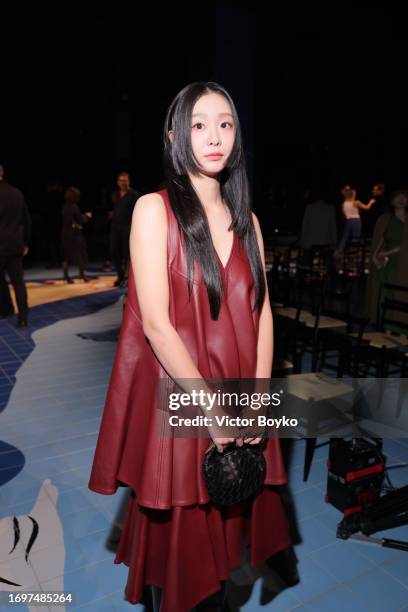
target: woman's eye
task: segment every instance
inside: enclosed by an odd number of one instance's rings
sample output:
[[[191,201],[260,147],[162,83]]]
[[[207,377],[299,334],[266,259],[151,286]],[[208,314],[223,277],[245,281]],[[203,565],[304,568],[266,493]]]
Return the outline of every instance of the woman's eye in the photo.
[[[201,128],[205,125],[203,123],[199,122],[198,122],[192,126],[194,127],[192,128],[197,127],[197,129],[203,129]]]
[[[233,127],[232,123],[228,122],[224,122],[220,125],[223,127],[226,126]]]

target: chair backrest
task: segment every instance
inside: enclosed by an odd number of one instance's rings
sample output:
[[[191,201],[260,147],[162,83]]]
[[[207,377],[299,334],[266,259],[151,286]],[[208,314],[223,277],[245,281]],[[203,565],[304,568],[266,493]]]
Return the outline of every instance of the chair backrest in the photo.
[[[408,335],[408,287],[389,283],[385,283],[381,285],[380,294],[380,303],[379,301],[380,315],[379,327],[382,332],[389,328],[403,335]],[[393,294],[384,295],[387,291]]]
[[[370,252],[370,246],[371,240],[367,240],[366,238],[361,238],[349,246],[344,252],[342,257],[337,260],[336,264],[337,272],[341,272],[342,275],[352,277],[359,277],[368,275],[370,266],[369,264]]]
[[[395,300],[390,298],[385,298],[381,306],[382,311],[381,316],[380,327],[381,331],[385,331],[389,329],[401,335],[408,336],[408,302],[404,302],[399,300]]]
[[[267,275],[268,285],[270,292],[271,300],[281,302],[286,306],[291,302],[292,287],[296,273],[299,250],[291,245],[275,245],[268,249],[269,268]]]
[[[314,269],[313,266],[306,266],[298,265],[296,274],[295,297],[296,316],[295,319],[298,323],[301,319],[301,314],[303,310],[311,309],[311,313],[315,317],[313,329],[315,334],[317,333],[320,317],[322,310],[325,290],[327,279],[327,275],[318,270]]]

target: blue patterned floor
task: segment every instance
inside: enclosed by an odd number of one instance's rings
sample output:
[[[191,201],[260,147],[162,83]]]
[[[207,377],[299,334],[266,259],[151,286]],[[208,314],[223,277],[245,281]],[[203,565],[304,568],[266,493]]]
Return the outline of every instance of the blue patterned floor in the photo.
[[[52,303],[31,310],[29,331],[16,329],[14,320],[0,320],[0,578],[18,577],[23,584],[36,590],[76,591],[75,607],[85,611],[142,610],[144,606],[132,606],[122,600],[127,574],[127,567],[113,564],[114,553],[108,545],[113,525],[125,502],[126,490],[119,490],[115,496],[98,495],[88,490],[87,485],[107,385],[111,368],[122,305],[119,290]],[[295,549],[299,559],[300,583],[282,593],[264,608],[259,604],[260,584],[256,583],[249,600],[241,609],[245,612],[262,610],[359,611],[395,611],[408,609],[408,556],[404,552],[335,539],[336,526],[341,518],[340,513],[323,501],[325,491],[327,447],[318,448],[307,484],[302,481],[304,442],[296,440],[289,472],[290,484],[302,541]],[[389,463],[408,461],[408,443],[402,440],[385,442],[385,450]],[[25,562],[24,554],[33,531],[30,515],[39,520],[41,530]],[[408,525],[384,532],[384,536],[408,540]],[[392,472],[393,484],[402,485],[408,483],[408,470],[403,468]],[[13,516],[19,520],[20,540],[11,555]],[[38,611],[52,609],[45,607],[33,608]]]

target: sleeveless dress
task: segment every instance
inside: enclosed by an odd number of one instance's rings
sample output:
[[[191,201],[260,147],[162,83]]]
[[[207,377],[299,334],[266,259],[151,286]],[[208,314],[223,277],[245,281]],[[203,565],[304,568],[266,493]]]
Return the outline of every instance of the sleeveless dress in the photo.
[[[169,379],[144,335],[132,270],[130,268],[127,300],[88,487],[93,491],[104,494],[115,494],[119,485],[126,484],[132,489],[122,534],[114,562],[127,564],[129,570],[125,593],[126,599],[133,604],[139,603],[145,586],[154,585],[163,589],[161,612],[187,612],[201,601],[221,588],[220,581],[227,580],[232,570],[240,565],[244,547],[249,544],[249,564],[256,566],[278,552],[291,546],[288,523],[276,485],[286,484],[287,480],[278,438],[269,438],[263,451],[267,466],[265,484],[259,493],[243,503],[227,508],[212,505],[201,473],[205,453],[211,441],[210,437],[181,438],[160,436],[158,427],[157,386],[159,379]],[[186,248],[166,191],[158,191],[164,201],[168,224],[167,247],[170,306],[169,313],[171,322],[184,342],[201,375],[208,379],[255,378],[259,314],[250,308],[254,301],[254,283],[247,255],[235,231],[229,259],[224,267],[217,255],[225,294],[217,321],[212,320],[206,290],[198,263],[194,262],[194,285],[190,300],[188,294]]]

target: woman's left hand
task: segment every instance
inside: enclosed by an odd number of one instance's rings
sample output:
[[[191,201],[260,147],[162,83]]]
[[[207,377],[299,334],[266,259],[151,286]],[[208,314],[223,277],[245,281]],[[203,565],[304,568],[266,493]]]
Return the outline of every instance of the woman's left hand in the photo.
[[[262,437],[257,437],[255,438],[251,437],[243,438],[241,437],[236,439],[236,445],[239,446],[243,446],[243,444],[249,444],[253,445],[258,444],[262,441]]]

